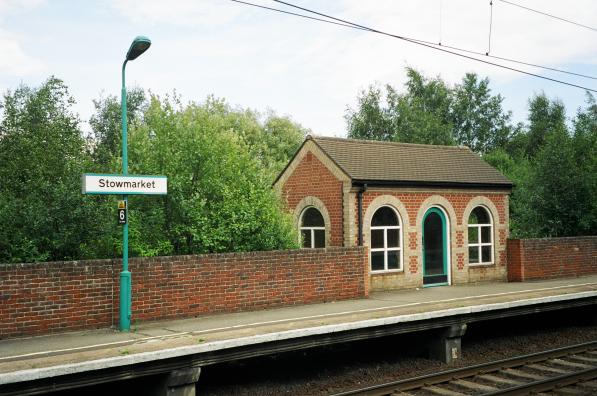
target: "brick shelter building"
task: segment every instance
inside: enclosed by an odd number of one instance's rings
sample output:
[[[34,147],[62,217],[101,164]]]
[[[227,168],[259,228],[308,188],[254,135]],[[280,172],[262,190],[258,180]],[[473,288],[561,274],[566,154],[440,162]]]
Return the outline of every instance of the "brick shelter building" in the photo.
[[[494,280],[505,281],[507,277],[506,248],[509,227],[508,202],[513,183],[466,147],[423,145],[308,136],[273,184],[293,214],[303,248],[366,245],[369,249],[370,287],[375,290],[445,285]]]

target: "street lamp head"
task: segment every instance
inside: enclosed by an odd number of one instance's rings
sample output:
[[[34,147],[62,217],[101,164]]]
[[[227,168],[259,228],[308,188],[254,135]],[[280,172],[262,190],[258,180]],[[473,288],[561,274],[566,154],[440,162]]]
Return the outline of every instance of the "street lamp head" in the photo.
[[[126,55],[126,59],[127,61],[135,59],[143,53],[149,48],[151,44],[151,40],[144,36],[137,36],[133,41]]]

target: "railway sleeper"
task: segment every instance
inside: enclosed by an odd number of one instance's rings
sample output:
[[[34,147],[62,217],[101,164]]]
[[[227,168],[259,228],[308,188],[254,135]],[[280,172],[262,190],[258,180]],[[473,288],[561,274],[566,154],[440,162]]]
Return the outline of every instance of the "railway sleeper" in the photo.
[[[451,383],[469,390],[476,391],[491,392],[499,390],[499,388],[494,386],[485,385],[480,383],[474,382],[467,380],[459,379],[461,380],[457,380],[451,381]]]
[[[524,383],[524,381],[516,380],[509,378],[495,375],[491,374],[484,374],[477,376],[480,378],[484,380],[492,383],[505,385],[510,386],[516,386],[520,385]]]
[[[571,355],[571,356],[567,358],[573,359],[582,362],[584,362],[595,365],[597,364],[597,357],[594,357],[596,358],[580,355]]]
[[[559,359],[554,359],[550,360],[550,363],[553,363],[557,365],[568,367],[579,369],[588,369],[594,367],[595,367],[595,365],[591,365],[580,363],[571,362],[567,360]]]
[[[531,364],[527,366],[526,367],[534,369],[543,372],[550,372],[560,374],[566,374],[571,372],[571,370],[567,370],[559,368],[548,366],[541,364]]]
[[[535,374],[520,370],[521,369],[505,369],[501,371],[509,376],[535,381],[538,381],[546,379],[547,377],[540,375]]]
[[[556,395],[567,396],[587,396],[589,395],[586,390],[579,389],[576,387],[570,386],[572,387],[567,387],[556,389],[552,392]]]
[[[577,384],[580,386],[584,388],[592,389],[592,391],[597,393],[597,380],[592,380],[594,381],[587,381]]]
[[[443,396],[466,396],[466,393],[463,393],[433,385],[432,385],[422,388],[423,390],[431,393],[431,394]]]

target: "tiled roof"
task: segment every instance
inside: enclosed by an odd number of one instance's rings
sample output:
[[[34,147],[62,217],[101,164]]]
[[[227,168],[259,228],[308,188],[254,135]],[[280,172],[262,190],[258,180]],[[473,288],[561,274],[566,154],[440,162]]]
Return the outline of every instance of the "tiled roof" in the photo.
[[[414,184],[477,185],[504,187],[509,188],[513,183],[467,147],[428,145],[386,142],[325,137],[314,137],[308,136],[307,139],[311,139],[354,181],[360,181]]]

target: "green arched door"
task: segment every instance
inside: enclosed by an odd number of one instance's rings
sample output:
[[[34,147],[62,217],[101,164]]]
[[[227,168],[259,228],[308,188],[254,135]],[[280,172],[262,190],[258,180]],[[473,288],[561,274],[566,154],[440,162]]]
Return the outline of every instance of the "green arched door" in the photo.
[[[425,214],[423,221],[423,286],[435,286],[448,284],[448,276],[447,253],[448,249],[447,242],[447,222],[444,214],[439,208],[430,208]]]

